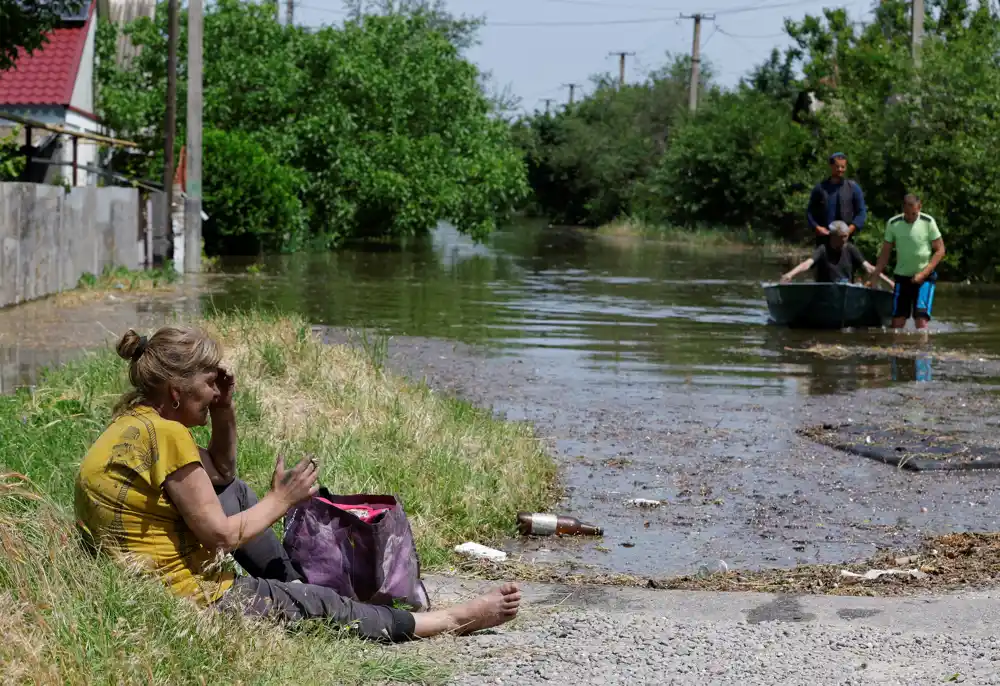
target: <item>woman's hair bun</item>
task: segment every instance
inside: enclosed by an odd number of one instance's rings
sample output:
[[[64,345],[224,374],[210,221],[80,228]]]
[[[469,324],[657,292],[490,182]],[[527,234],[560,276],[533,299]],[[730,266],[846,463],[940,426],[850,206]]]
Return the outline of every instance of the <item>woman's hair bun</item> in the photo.
[[[118,343],[116,348],[118,355],[122,358],[130,361],[135,357],[141,343],[141,337],[135,330],[129,329],[122,337]]]

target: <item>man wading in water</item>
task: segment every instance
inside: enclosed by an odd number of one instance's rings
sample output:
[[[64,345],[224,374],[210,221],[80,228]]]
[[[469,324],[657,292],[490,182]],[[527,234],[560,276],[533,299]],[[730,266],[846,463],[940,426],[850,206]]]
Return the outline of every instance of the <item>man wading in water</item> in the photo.
[[[844,153],[837,152],[830,156],[830,177],[816,185],[811,194],[807,209],[807,219],[809,227],[815,232],[816,246],[829,244],[830,224],[838,220],[845,222],[849,230],[848,238],[863,227],[867,216],[867,212],[861,188],[856,182],[845,178],[847,167],[847,159]]]

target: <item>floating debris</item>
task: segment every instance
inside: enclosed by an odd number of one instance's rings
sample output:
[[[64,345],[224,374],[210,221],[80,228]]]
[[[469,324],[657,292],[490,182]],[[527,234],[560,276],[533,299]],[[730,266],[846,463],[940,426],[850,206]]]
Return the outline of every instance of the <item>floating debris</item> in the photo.
[[[909,570],[895,569],[873,569],[861,574],[845,570],[841,570],[840,576],[844,578],[846,582],[851,582],[864,580],[871,581],[876,580],[883,576],[890,575],[896,575],[909,576],[915,579],[920,580],[926,578],[927,574],[918,569],[914,568]]]
[[[642,498],[636,498],[625,501],[625,505],[628,507],[643,508],[658,508],[664,504],[662,501]]]

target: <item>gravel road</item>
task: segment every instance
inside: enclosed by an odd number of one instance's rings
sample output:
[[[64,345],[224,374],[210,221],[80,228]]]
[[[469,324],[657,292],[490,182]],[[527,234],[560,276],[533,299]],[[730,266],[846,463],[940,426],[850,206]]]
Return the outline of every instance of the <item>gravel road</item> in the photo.
[[[1000,611],[1000,599],[958,597],[907,599],[804,597],[604,589],[543,588],[529,587],[529,603],[520,619],[494,633],[455,639],[456,686],[551,684],[712,684],[905,685],[953,683],[1000,684],[1000,640],[992,633],[993,620]]]

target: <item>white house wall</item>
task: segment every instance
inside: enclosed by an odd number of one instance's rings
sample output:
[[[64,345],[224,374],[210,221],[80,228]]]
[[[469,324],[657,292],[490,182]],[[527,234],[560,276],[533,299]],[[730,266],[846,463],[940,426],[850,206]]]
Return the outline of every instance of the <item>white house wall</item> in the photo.
[[[72,130],[94,133],[100,133],[100,128],[96,121],[70,110],[66,112],[65,127]],[[77,152],[78,158],[78,165],[84,166],[98,167],[98,143],[84,139],[79,139]],[[76,185],[85,186],[97,185],[98,175],[80,170]],[[65,161],[72,163],[72,141],[65,135],[63,148],[61,152]],[[63,177],[72,185],[72,167],[62,167]]]
[[[89,118],[64,108],[56,107],[5,107],[4,111],[45,124],[60,126],[70,130],[94,133],[100,133],[98,124]],[[98,145],[91,141],[79,138],[77,154],[78,166],[98,167]],[[51,165],[45,175],[45,183],[53,184],[63,180],[67,183],[73,184],[72,166]],[[59,148],[53,155],[53,162],[64,162],[68,165],[72,165],[73,155],[72,137],[63,134],[59,139]],[[81,186],[97,185],[98,175],[81,170],[78,173],[76,185]],[[38,145],[53,133],[46,130],[35,128],[32,132],[32,143]],[[0,127],[7,129],[10,122],[0,119]]]
[[[87,113],[94,113],[94,75],[96,30],[98,22],[96,16],[90,22],[81,60],[70,102],[71,106]]]

